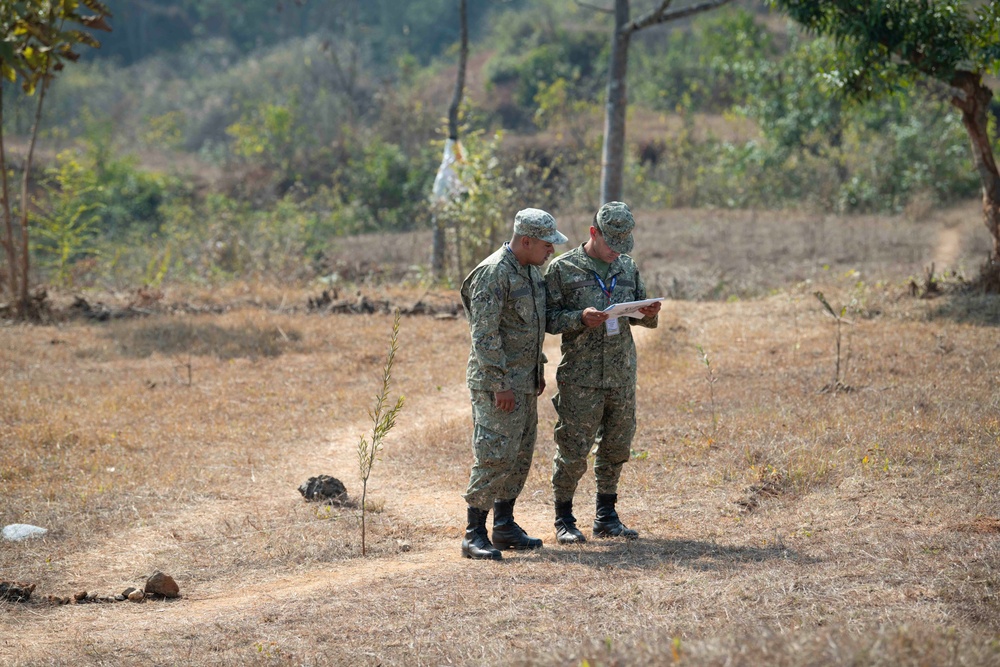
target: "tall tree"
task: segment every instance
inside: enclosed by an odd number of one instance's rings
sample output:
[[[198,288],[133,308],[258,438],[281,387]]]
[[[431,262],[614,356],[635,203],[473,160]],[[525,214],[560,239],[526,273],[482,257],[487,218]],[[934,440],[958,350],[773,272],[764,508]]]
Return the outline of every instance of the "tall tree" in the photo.
[[[452,167],[455,160],[459,158],[459,112],[464,94],[468,56],[468,33],[467,0],[459,0],[460,48],[456,82],[451,102],[448,108],[448,137],[445,148],[443,161],[436,178],[434,196],[439,199],[452,197],[456,195]],[[440,216],[435,215],[432,248],[432,272],[437,279],[444,275],[446,241],[444,223]]]
[[[631,20],[630,0],[613,0],[614,27],[612,35],[611,51],[606,102],[604,136],[602,151],[601,203],[622,199],[625,150],[625,137],[627,102],[627,75],[629,46],[632,34],[649,27],[684,18],[725,5],[732,0],[709,0],[688,6],[671,9],[674,0],[658,0],[658,5],[636,20]],[[577,0],[578,4],[588,6],[582,0]]]
[[[75,49],[82,45],[98,48],[101,44],[85,29],[111,31],[107,20],[112,14],[99,0],[0,0],[0,117],[0,192],[3,198],[2,213],[4,220],[3,245],[8,262],[8,286],[14,300],[16,313],[22,317],[30,316],[29,279],[30,270],[29,215],[29,186],[34,152],[46,93],[51,82],[66,63],[78,60],[80,55]],[[38,95],[27,153],[23,164],[19,209],[16,216],[11,201],[4,144],[2,107],[4,86],[20,81],[26,95]],[[15,218],[19,226],[15,228]]]
[[[950,101],[959,111],[971,144],[973,163],[981,180],[984,222],[992,237],[992,251],[982,269],[983,288],[995,292],[1000,291],[1000,180],[989,134],[989,109],[993,94],[984,81],[984,75],[1000,71],[1000,2],[971,3],[954,0],[772,0],[773,4],[813,33],[832,36],[840,46],[843,64],[840,69],[826,73],[827,78],[845,96],[860,100],[882,96],[921,80],[944,85]]]

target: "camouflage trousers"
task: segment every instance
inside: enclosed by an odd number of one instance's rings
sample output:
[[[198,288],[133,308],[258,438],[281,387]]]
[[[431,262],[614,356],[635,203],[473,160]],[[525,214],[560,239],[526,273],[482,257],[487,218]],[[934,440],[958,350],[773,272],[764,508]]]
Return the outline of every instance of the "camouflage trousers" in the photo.
[[[596,441],[597,447],[594,468],[597,492],[603,494],[616,494],[622,467],[629,458],[632,440],[636,430],[635,405],[635,385],[603,389],[559,383],[558,392],[552,400],[558,416],[554,434],[557,449],[554,459],[552,481],[555,501],[563,502],[572,500],[579,481],[587,469],[587,458]]]
[[[494,405],[494,392],[471,390],[474,431],[472,441],[474,460],[467,491],[464,497],[469,506],[479,509],[491,509],[495,500],[514,500],[524,487],[531,465],[537,434],[537,396],[533,393],[515,393],[515,410],[510,413],[502,412]]]

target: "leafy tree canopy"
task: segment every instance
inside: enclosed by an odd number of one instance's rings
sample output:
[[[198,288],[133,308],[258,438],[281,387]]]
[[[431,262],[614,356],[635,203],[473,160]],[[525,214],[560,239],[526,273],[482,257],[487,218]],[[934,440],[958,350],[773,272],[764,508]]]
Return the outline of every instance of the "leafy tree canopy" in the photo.
[[[845,55],[842,67],[829,73],[832,82],[850,95],[863,98],[890,91],[920,75],[948,82],[960,71],[996,71],[1000,65],[1000,4],[991,1],[975,8],[960,0],[786,0],[771,1],[812,32],[832,36]]]

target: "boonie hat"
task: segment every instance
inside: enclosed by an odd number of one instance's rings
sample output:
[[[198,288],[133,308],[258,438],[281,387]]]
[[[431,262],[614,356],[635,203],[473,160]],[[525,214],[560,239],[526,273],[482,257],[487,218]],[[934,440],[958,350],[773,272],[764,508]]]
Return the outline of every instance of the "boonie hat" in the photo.
[[[614,201],[603,204],[595,217],[596,226],[601,232],[610,249],[618,253],[628,253],[634,248],[634,240],[631,232],[635,226],[635,221],[628,206],[622,202]]]
[[[533,208],[528,208],[520,211],[515,215],[514,228],[514,233],[520,236],[535,238],[548,243],[561,244],[568,242],[568,238],[557,230],[555,218],[544,210]]]

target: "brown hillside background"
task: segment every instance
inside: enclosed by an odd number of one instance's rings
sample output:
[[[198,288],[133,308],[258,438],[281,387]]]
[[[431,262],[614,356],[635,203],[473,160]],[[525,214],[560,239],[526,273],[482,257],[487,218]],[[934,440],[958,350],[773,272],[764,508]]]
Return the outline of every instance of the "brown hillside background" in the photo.
[[[296,488],[312,475],[333,474],[358,498],[357,441],[371,429],[366,414],[379,387],[393,316],[310,313],[305,304],[322,289],[235,284],[212,293],[170,290],[143,303],[146,316],[100,322],[69,319],[48,326],[0,326],[0,524],[29,523],[49,529],[45,537],[0,545],[0,579],[36,584],[30,602],[0,602],[0,663],[7,665],[425,665],[470,664],[614,665],[1000,665],[1000,301],[961,289],[989,247],[976,202],[943,211],[842,218],[803,213],[639,210],[636,257],[652,293],[668,296],[658,330],[639,331],[639,428],[620,488],[619,513],[642,536],[638,542],[594,541],[572,548],[554,544],[550,486],[555,362],[540,407],[539,439],[531,474],[517,507],[518,523],[546,542],[542,550],[486,564],[460,558],[471,424],[464,372],[469,335],[464,318],[403,317],[391,395],[405,394],[406,405],[369,480],[368,555],[361,557],[360,510],[305,503]],[[383,267],[425,261],[426,237],[344,239],[337,253]],[[113,596],[158,570],[175,577],[180,599],[56,606],[45,599],[85,591]],[[374,301],[455,303],[456,292],[364,281],[355,288]],[[595,488],[589,471],[577,495],[576,515],[589,534]],[[834,308],[846,307],[837,379],[836,324],[812,294],[819,289]],[[574,243],[584,240],[588,213],[560,215]],[[108,304],[136,301],[135,294],[108,294]],[[558,360],[558,340],[548,337],[548,358]],[[75,295],[52,294],[57,306]]]

